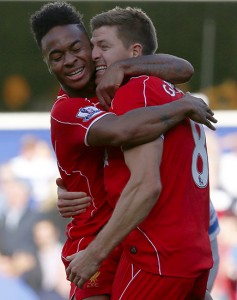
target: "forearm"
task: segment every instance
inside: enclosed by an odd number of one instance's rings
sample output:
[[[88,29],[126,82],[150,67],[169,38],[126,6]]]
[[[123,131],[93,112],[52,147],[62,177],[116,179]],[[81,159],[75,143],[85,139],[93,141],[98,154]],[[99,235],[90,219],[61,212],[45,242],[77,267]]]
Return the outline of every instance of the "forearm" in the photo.
[[[152,208],[155,202],[156,197],[151,197],[150,193],[147,193],[148,189],[137,188],[137,186],[132,186],[132,182],[131,184],[128,184],[124,190],[117,204],[112,216],[109,221],[106,225],[97,236],[95,240],[88,246],[87,250],[93,256],[98,258],[99,262],[102,262],[108,255],[136,226],[141,223],[144,218],[148,215]]]
[[[148,205],[150,197],[146,197],[146,191],[150,189],[144,189],[143,200],[148,200],[144,203],[138,199],[141,194],[136,191],[136,184],[134,188],[130,188],[128,192],[132,198],[127,199],[126,190],[120,199],[110,220],[96,237],[88,246],[86,250],[82,250],[67,258],[70,262],[70,263],[66,270],[67,278],[81,289],[86,281],[97,272],[104,259],[108,256],[115,246],[119,244],[126,235],[148,214],[152,206],[153,205]],[[137,199],[131,203],[129,200],[133,200]]]
[[[182,100],[180,101],[176,101],[164,105],[135,109],[121,116],[111,116],[105,117],[93,124],[88,135],[88,143],[92,146],[104,146],[108,145],[113,146],[134,146],[149,142],[157,138],[171,128],[176,125],[189,115],[192,111],[192,105],[190,101]]]
[[[161,184],[159,166],[161,161],[163,145],[163,139],[157,139],[156,141],[124,151],[125,161],[129,169],[131,174],[130,178],[119,199],[112,215],[109,221],[89,247],[89,250],[102,261],[116,245],[118,245],[150,212],[158,198],[161,190]],[[148,159],[146,156],[147,153]]]
[[[156,141],[124,151],[125,162],[131,173],[129,180],[120,197],[112,215],[108,222],[101,230],[85,250],[80,251],[73,255],[66,258],[71,261],[66,271],[68,279],[82,289],[84,284],[99,268],[103,261],[116,246],[148,215],[158,199],[161,189],[161,183],[159,169],[162,155],[163,145],[163,139],[157,139]]]
[[[124,142],[122,146],[132,147],[138,145],[146,143],[152,141],[160,136],[179,123],[187,117],[191,108],[184,102],[180,101],[176,101],[171,103],[158,107],[157,106],[147,107],[147,114],[149,117],[149,122],[146,121],[147,116],[141,112],[140,116],[136,116],[136,111],[130,111],[125,117],[130,118],[130,124],[134,124],[134,131],[128,139]],[[135,125],[135,121],[138,119],[140,124]],[[126,122],[126,119],[123,121]],[[132,118],[135,120],[131,120]]]
[[[193,66],[186,60],[171,55],[165,54],[156,54],[152,55],[147,55],[136,57],[129,59],[120,61],[114,64],[119,68],[122,68],[125,76],[136,76],[145,74],[155,76],[163,79],[172,83],[182,83],[186,82],[190,80],[194,72]]]

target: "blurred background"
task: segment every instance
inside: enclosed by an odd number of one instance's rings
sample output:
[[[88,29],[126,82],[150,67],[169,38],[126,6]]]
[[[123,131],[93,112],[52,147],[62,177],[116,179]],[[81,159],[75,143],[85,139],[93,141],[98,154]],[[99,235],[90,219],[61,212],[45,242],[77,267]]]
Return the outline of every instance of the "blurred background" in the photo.
[[[0,1],[0,162],[0,299],[39,300],[67,300],[69,287],[60,258],[61,247],[65,240],[65,228],[68,221],[60,217],[56,209],[56,190],[55,179],[59,176],[55,159],[50,142],[49,125],[49,112],[59,87],[55,79],[50,75],[30,32],[29,16],[47,2],[33,1]],[[197,94],[207,101],[218,119],[217,131],[213,132],[206,130],[210,165],[211,193],[213,203],[218,214],[221,230],[218,236],[220,259],[219,271],[211,294],[215,300],[237,300],[237,61],[236,57],[237,49],[237,2],[233,1],[90,1],[70,1],[84,16],[84,24],[89,28],[89,20],[95,14],[118,5],[122,7],[133,6],[142,8],[152,19],[157,29],[159,47],[158,52],[172,54],[188,60],[194,66],[195,74],[189,83],[179,86],[182,90]],[[14,295],[13,286],[17,292]]]

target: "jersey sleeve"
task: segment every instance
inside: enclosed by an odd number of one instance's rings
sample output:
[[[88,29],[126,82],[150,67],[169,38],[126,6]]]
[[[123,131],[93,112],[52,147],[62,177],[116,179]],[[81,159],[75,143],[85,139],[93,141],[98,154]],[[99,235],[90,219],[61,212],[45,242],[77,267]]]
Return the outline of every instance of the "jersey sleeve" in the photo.
[[[92,124],[101,118],[109,113],[94,105],[83,98],[74,98],[60,97],[56,102],[52,109],[51,114],[51,128],[54,134],[61,132],[65,136],[69,135],[79,144],[86,144],[88,147],[87,140],[87,135]]]

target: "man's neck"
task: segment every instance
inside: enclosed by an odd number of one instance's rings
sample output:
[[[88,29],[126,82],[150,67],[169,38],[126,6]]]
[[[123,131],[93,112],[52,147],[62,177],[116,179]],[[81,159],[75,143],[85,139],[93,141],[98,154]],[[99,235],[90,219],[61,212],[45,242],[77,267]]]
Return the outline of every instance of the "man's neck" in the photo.
[[[96,87],[94,83],[91,83],[82,89],[76,90],[68,89],[67,87],[63,87],[62,85],[62,89],[67,93],[69,97],[74,98],[88,98],[95,97],[96,95]]]

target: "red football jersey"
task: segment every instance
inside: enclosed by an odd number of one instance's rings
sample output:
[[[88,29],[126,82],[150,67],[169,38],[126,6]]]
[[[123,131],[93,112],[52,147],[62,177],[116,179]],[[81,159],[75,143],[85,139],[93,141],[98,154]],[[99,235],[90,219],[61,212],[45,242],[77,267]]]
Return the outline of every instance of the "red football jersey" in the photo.
[[[111,208],[107,201],[106,194],[104,188],[104,179],[103,175],[104,167],[104,147],[91,147],[87,145],[86,140],[88,131],[93,123],[104,116],[109,113],[100,108],[97,98],[90,99],[84,98],[71,98],[61,91],[51,111],[51,139],[56,156],[59,170],[67,190],[72,191],[85,191],[92,199],[92,203],[86,212],[74,217],[73,221],[67,226],[67,233],[68,237],[78,239],[85,236],[94,235],[100,230],[107,221],[111,214]]]
[[[128,236],[123,243],[124,248],[133,263],[144,270],[167,276],[194,277],[199,275],[204,270],[209,269],[212,265],[212,258],[208,233],[209,221],[209,192],[208,169],[205,135],[202,126],[186,118],[182,123],[167,132],[164,136],[164,144],[162,162],[160,167],[162,186],[162,191],[156,204],[145,220],[134,230]],[[179,99],[184,94],[172,85],[158,78],[146,76],[134,77],[117,91],[111,107],[111,112],[121,115],[132,109],[147,106],[161,105]],[[107,161],[105,169],[105,184],[110,203],[114,206],[129,178],[129,171],[124,162],[122,151],[117,148],[109,148]]]

